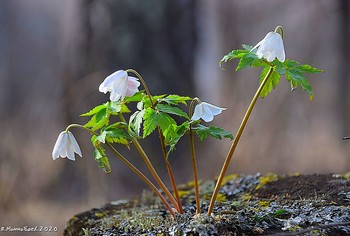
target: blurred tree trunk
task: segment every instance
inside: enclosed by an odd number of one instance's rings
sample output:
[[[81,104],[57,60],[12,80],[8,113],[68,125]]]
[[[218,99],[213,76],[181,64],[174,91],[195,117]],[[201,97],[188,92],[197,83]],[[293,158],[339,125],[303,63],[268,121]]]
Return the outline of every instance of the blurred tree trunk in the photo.
[[[342,135],[346,136],[350,136],[350,95],[350,80],[349,71],[350,65],[349,56],[350,50],[349,44],[350,40],[349,17],[349,0],[341,0],[339,3],[339,35],[338,37],[339,41],[339,45],[340,53],[339,51],[340,61],[338,67],[338,71],[339,81],[338,86],[339,95],[338,95],[340,111],[340,131]]]
[[[69,43],[72,44],[71,49],[67,51],[67,61],[64,68],[63,84],[65,123],[68,124],[76,121],[79,114],[88,110],[92,107],[105,101],[109,97],[98,92],[98,86],[108,74],[120,69],[133,68],[140,72],[148,83],[152,93],[156,94],[167,93],[178,93],[184,95],[193,95],[193,71],[195,44],[195,1],[166,1],[154,0],[150,3],[144,4],[139,1],[128,1],[124,0],[116,1],[81,0],[77,8],[77,20],[79,24],[78,31]],[[102,184],[118,186],[115,179],[119,180],[119,187],[110,191],[112,196],[117,196],[122,193],[123,185],[127,186],[140,184],[139,180],[135,177],[128,178],[128,183],[122,183],[123,175],[131,174],[126,167],[119,165],[119,161],[111,155],[110,158],[114,183],[106,183],[107,177],[101,174],[97,177],[94,173],[101,172],[95,163],[91,164],[92,154],[84,150],[92,147],[88,142],[84,143],[80,142],[83,147],[84,156],[89,157],[90,161],[79,161],[79,173],[67,162],[60,175],[61,186],[73,178],[80,183],[78,188],[72,191],[77,195],[97,196],[101,192],[106,191]],[[163,166],[158,137],[154,136],[154,140],[143,142],[151,156],[155,156],[154,163]],[[143,166],[137,156],[131,159],[136,165]],[[161,167],[158,172],[165,174],[166,169]],[[135,156],[135,153],[128,152],[127,157]],[[183,158],[188,158],[181,154],[182,147],[177,148]],[[176,162],[181,163],[181,157],[177,157]],[[138,192],[136,188],[127,190]],[[77,136],[84,137],[81,135],[77,131]],[[82,139],[88,141],[87,137]]]

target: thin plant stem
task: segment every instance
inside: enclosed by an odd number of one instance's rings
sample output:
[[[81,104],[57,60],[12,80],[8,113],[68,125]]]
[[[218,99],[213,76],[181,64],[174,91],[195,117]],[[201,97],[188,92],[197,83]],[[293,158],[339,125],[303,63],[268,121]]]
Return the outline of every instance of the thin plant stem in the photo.
[[[165,160],[168,173],[171,184],[174,192],[178,207],[177,211],[178,210],[180,214],[182,214],[184,213],[181,202],[177,187],[172,169],[166,153],[164,141],[164,137],[160,131],[160,127],[158,126],[159,137],[160,139],[162,148],[163,156]]]
[[[135,173],[152,189],[165,205],[171,214],[171,215],[175,216],[175,212],[174,211],[168,202],[153,183],[141,172],[134,166],[124,157],[109,143],[107,141],[107,146],[118,156],[121,161],[122,161]]]
[[[126,71],[127,73],[130,72],[136,75],[141,82],[145,90],[147,95],[149,98],[151,105],[152,108],[155,109],[151,94],[150,93],[150,92],[146,83],[142,76],[135,70],[133,69],[127,69]]]
[[[179,208],[177,202],[173,196],[163,182],[157,173],[150,160],[148,156],[145,152],[141,145],[136,138],[131,138],[132,142],[141,156],[146,165],[157,183],[164,192],[165,194],[169,199],[175,207],[178,212],[179,212]],[[126,121],[123,115],[121,114],[119,114],[120,119],[124,122],[126,122]]]
[[[183,210],[180,198],[174,176],[172,168],[169,161],[167,157],[167,153],[164,140],[164,137],[161,131],[159,126],[157,126],[157,128],[161,145],[162,152],[164,159],[166,163],[167,170],[172,187],[176,198],[177,204],[177,208],[178,212],[182,214]],[[152,98],[151,94],[145,81],[143,78],[136,70],[132,69],[127,69],[126,72],[130,72],[135,74],[140,80],[143,86],[150,101],[151,106],[155,111],[155,107]]]
[[[155,170],[149,159],[147,155],[140,144],[137,139],[133,138],[132,141],[134,145],[142,157],[144,161],[149,169],[152,175],[155,179],[158,184],[175,207],[179,212],[179,206],[178,208],[177,202],[173,196],[163,182]]]
[[[278,25],[275,29],[274,32],[277,33],[278,33],[279,30],[281,32],[279,32],[281,36],[283,39],[284,37],[284,31],[282,26]]]
[[[207,215],[211,215],[211,214],[213,210],[217,195],[221,186],[221,184],[225,175],[235,150],[240,139],[244,129],[252,111],[261,92],[269,78],[273,72],[275,67],[271,66],[268,72],[257,90],[246,112],[239,128],[231,146],[228,153],[224,163],[223,165],[219,176],[213,193],[211,199],[210,204]]]
[[[125,164],[136,174],[150,187],[161,200],[165,205],[167,208],[173,217],[175,214],[172,208],[168,202],[153,183],[136,167],[131,163],[121,154],[108,142],[106,142],[106,144],[119,159]],[[71,124],[66,128],[66,132],[67,131],[71,128],[75,127],[84,129],[92,134],[97,136],[98,134],[91,130],[81,125],[77,124]]]
[[[198,185],[198,181],[197,166],[196,159],[195,144],[192,126],[192,123],[190,123],[189,130],[190,141],[191,147],[191,152],[193,169],[194,181],[194,185],[196,204],[196,214],[200,214],[201,211],[200,206],[199,189]],[[193,107],[195,101],[200,102],[197,97],[191,102],[190,107],[189,116],[192,117]]]

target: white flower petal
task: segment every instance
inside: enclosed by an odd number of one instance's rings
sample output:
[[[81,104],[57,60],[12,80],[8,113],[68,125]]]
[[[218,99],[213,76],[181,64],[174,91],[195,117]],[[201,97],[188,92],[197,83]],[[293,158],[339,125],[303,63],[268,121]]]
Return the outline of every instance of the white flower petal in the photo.
[[[112,87],[112,83],[114,80],[114,78],[110,76],[108,77],[101,83],[99,87],[99,91],[105,93],[105,94],[110,91],[111,91]]]
[[[60,133],[58,137],[54,146],[53,153],[52,151],[52,156],[53,160],[57,160],[55,159],[59,158],[60,154],[60,150],[61,150],[64,144],[66,136],[64,135],[65,133],[64,131]]]
[[[278,43],[276,49],[277,55],[277,59],[282,62],[286,61],[285,60],[285,55],[284,46],[282,38],[278,41]]]
[[[213,115],[217,115],[222,113],[222,111],[228,109],[226,108],[222,108],[205,102],[203,102],[202,101],[203,107],[205,103],[205,105],[211,112]]]
[[[193,117],[192,115],[191,120],[195,121],[200,119],[202,117],[203,111],[202,104],[198,104],[198,106],[197,104],[194,110]]]
[[[126,71],[122,70],[119,70],[110,75],[103,81],[99,87],[99,91],[104,93],[111,92],[111,96],[110,97],[111,101],[116,101],[125,97],[127,92],[128,76]]]
[[[192,120],[197,120],[202,119],[207,122],[209,122],[213,120],[215,116],[221,113],[222,113],[223,110],[226,110],[226,108],[222,108],[208,103],[206,102],[202,102],[196,106],[194,110],[194,113],[191,119]]]
[[[67,154],[67,158],[73,161],[75,161],[74,148],[71,140],[69,139],[68,139],[66,152]]]
[[[214,115],[212,115],[212,114],[208,112],[205,112],[203,113],[201,118],[206,122],[210,122],[214,119]]]
[[[255,45],[250,51],[250,52],[257,48],[263,43],[264,39],[262,40]]]
[[[127,75],[126,71],[122,70],[118,70],[110,75],[100,84],[99,89],[100,92],[106,93],[111,91],[115,85],[116,81],[118,81],[123,78],[125,78],[126,81]]]
[[[65,132],[62,142],[62,146],[60,150],[59,151],[59,156],[63,158],[67,157],[67,152],[69,143],[68,142],[68,136]]]
[[[66,157],[71,160],[75,161],[75,154],[73,153],[76,153],[81,156],[82,156],[82,154],[79,146],[75,138],[71,132],[69,130],[68,132],[64,131],[60,133],[56,142],[52,153],[52,157],[54,160],[60,157],[64,158]]]
[[[267,61],[271,62],[274,61],[274,60],[276,57],[274,53],[275,52],[266,51],[268,52],[266,52],[264,57],[265,57]]]
[[[72,143],[74,152],[78,154],[81,158],[82,157],[82,153],[80,148],[73,134],[69,131],[68,132],[68,136],[71,143]]]
[[[130,76],[128,76],[128,88],[137,89],[140,85],[140,81],[139,83],[138,78]]]
[[[120,100],[120,98],[123,96],[121,94],[114,92],[116,91],[111,91],[110,96],[110,100],[113,102]]]
[[[129,97],[133,96],[135,93],[139,91],[138,87],[140,86],[140,83],[137,78],[129,76],[128,78],[127,85],[127,89],[126,96]]]
[[[285,53],[284,49],[283,40],[280,34],[273,32],[269,32],[262,41],[259,42],[253,49],[257,47],[258,47],[258,49],[256,53],[259,58],[260,58],[264,57],[267,61],[271,62],[277,58],[279,61],[284,62],[285,60]]]

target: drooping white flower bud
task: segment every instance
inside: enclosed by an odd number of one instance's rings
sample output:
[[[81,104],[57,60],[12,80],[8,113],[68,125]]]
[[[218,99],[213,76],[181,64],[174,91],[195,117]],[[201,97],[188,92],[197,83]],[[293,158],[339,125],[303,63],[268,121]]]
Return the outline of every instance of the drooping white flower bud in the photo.
[[[257,48],[258,48],[256,52],[257,55],[260,59],[263,58],[270,62],[274,61],[276,57],[279,61],[284,62],[285,60],[285,54],[283,40],[280,34],[275,32],[270,32],[265,36],[266,37],[253,47],[252,51]]]
[[[79,146],[75,138],[71,132],[69,130],[68,132],[64,131],[60,133],[56,142],[53,150],[52,155],[53,160],[55,160],[60,157],[64,158],[66,157],[71,160],[75,162],[75,157],[74,153],[76,153],[80,156],[82,157],[82,154]]]
[[[137,78],[130,76],[128,76],[127,72],[123,70],[119,70],[110,75],[101,83],[99,87],[99,91],[105,93],[110,92],[110,100],[113,101],[123,100],[125,97],[129,97],[134,95],[135,93],[139,91],[138,88],[140,85],[140,83]]]
[[[202,119],[206,122],[209,122],[213,120],[215,116],[222,113],[222,111],[226,110],[228,108],[223,108],[204,102],[200,102],[202,103],[197,104],[194,110],[194,113],[192,117],[191,116],[191,120],[195,121],[196,120]]]

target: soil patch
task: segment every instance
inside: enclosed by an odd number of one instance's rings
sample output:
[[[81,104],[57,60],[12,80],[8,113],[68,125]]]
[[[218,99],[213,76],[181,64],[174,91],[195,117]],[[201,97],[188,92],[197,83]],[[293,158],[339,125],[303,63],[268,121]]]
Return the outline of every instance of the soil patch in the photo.
[[[322,200],[326,201],[328,203],[336,203],[342,205],[349,205],[349,200],[343,194],[350,192],[350,182],[344,178],[339,178],[342,176],[329,174],[325,175],[315,174],[313,175],[306,175],[290,176],[280,177],[278,180],[271,182],[262,188],[253,192],[257,198],[281,198],[295,200],[311,199]]]

